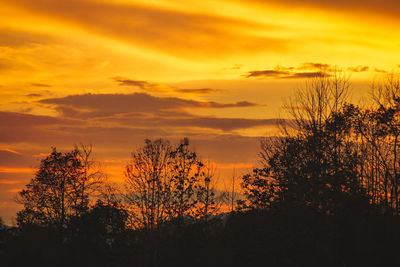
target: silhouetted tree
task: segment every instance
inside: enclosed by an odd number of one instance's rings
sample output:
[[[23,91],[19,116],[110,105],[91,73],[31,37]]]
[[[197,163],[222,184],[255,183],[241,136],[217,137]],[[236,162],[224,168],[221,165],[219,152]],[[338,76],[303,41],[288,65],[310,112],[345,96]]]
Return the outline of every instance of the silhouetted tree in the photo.
[[[133,225],[138,227],[152,230],[165,221],[175,220],[181,223],[185,218],[206,217],[216,209],[214,198],[214,189],[210,186],[213,175],[212,171],[204,165],[195,152],[191,151],[189,147],[189,140],[186,138],[175,147],[171,146],[169,142],[165,140],[159,139],[153,141],[149,140],[145,140],[145,146],[140,148],[132,154],[132,158],[126,167],[125,172],[125,199],[132,214],[130,216],[133,221]]]
[[[336,113],[338,113],[345,104],[348,99],[350,84],[346,76],[338,70],[331,75],[320,75],[310,79],[301,87],[297,89],[284,105],[284,109],[288,112],[287,116],[289,120],[282,120],[281,126],[283,131],[281,132],[287,135],[311,132],[315,132],[321,129],[324,125],[326,120]],[[294,132],[289,130],[294,128]]]
[[[242,176],[242,180],[241,185],[245,199],[238,200],[239,209],[246,209],[251,208],[260,210],[267,209],[271,206],[273,202],[277,200],[278,196],[278,193],[280,190],[278,181],[271,176],[269,170],[261,168],[253,169],[252,173]]]
[[[202,180],[210,179],[210,177],[205,177],[204,166],[203,162],[198,157],[196,153],[190,150],[189,145],[189,141],[186,137],[171,153],[171,197],[168,203],[167,211],[170,217],[177,219],[180,221],[186,216],[195,217],[195,209],[198,203],[198,199],[195,193],[205,190],[201,183]]]
[[[71,239],[73,239],[77,242],[84,241],[88,241],[92,243],[97,243],[97,245],[103,244],[107,246],[110,246],[119,239],[123,238],[124,232],[125,234],[128,216],[128,212],[118,203],[106,203],[100,200],[97,200],[96,204],[91,207],[86,213],[79,217],[74,217],[69,223],[69,227],[71,234]]]
[[[78,151],[77,156],[78,160],[82,163],[82,173],[80,177],[76,180],[75,189],[80,192],[76,198],[76,206],[80,209],[80,213],[83,213],[88,207],[90,199],[88,198],[92,195],[99,193],[99,191],[105,184],[105,176],[98,162],[93,159],[93,145],[88,145],[81,144],[78,146],[76,146],[74,150]]]
[[[359,176],[360,158],[357,141],[353,139],[354,135],[354,124],[353,113],[349,113],[350,107],[345,105],[345,98],[347,94],[348,84],[347,80],[337,75],[330,77],[317,77],[307,84],[305,88],[298,91],[288,107],[292,116],[289,121],[292,131],[282,124],[283,137],[264,138],[261,143],[261,151],[260,156],[263,168],[254,170],[252,174],[244,175],[242,184],[247,200],[247,204],[257,209],[269,207],[272,202],[283,202],[310,206],[327,213],[334,212],[352,198],[358,198],[363,196],[363,188]]]
[[[165,221],[168,215],[167,210],[171,195],[171,176],[170,172],[171,156],[171,146],[167,140],[159,139],[153,141],[146,139],[145,146],[132,153],[132,158],[125,169],[125,190],[126,188],[125,198],[130,206],[131,212],[131,216],[134,225],[152,230],[159,224]]]
[[[357,130],[363,145],[363,153],[365,157],[363,169],[363,176],[368,192],[374,203],[381,204],[390,207],[389,211],[392,209],[399,213],[400,203],[400,156],[399,152],[400,132],[400,80],[395,74],[390,74],[385,81],[373,84],[372,89],[373,106],[367,109],[357,108]]]
[[[100,182],[100,176],[91,176],[89,173],[92,168],[90,157],[91,149],[81,151],[76,148],[70,152],[62,153],[53,148],[49,156],[42,160],[39,168],[36,173],[34,178],[27,184],[25,189],[18,193],[17,202],[25,206],[17,215],[17,221],[18,225],[33,224],[44,226],[55,226],[59,228],[65,227],[69,219],[74,216],[79,216],[87,211],[89,203],[89,194],[92,193]]]
[[[214,181],[215,171],[215,166],[209,162],[204,165],[203,170],[203,175],[200,180],[198,189],[196,193],[198,202],[197,216],[207,221],[209,217],[209,215],[214,214],[218,212],[219,208],[216,197],[216,193]]]

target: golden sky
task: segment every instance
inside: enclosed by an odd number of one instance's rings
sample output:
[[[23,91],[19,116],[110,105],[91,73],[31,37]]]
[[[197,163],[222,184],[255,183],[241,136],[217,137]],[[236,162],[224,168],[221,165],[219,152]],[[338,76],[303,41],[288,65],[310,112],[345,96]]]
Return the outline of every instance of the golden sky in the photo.
[[[281,112],[282,100],[323,68],[328,72],[338,67],[350,77],[357,97],[367,94],[369,82],[386,72],[400,71],[400,2],[396,0],[329,0],[325,1],[303,0],[264,1],[260,0],[205,0],[199,1],[177,0],[2,0],[0,5],[0,214],[8,224],[18,208],[12,198],[32,177],[34,169],[52,146],[66,150],[78,143],[94,144],[94,153],[114,180],[122,178],[122,168],[128,159],[131,151],[142,144],[144,138],[166,137],[174,141],[189,135],[195,148],[203,158],[211,160],[217,164],[221,180],[231,175],[235,166],[242,173],[257,163],[258,143],[260,136],[277,134],[274,125]]]

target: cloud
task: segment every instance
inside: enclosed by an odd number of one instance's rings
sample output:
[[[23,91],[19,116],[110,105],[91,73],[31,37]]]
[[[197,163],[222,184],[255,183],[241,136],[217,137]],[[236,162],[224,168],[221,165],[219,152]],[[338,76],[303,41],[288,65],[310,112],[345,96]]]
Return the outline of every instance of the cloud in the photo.
[[[296,69],[303,70],[317,70],[315,69],[322,70],[331,71],[333,70],[331,66],[329,64],[321,63],[305,62],[307,63],[304,63]]]
[[[27,160],[24,156],[19,153],[15,153],[14,151],[7,149],[0,149],[0,168],[4,168],[5,166],[10,168],[14,167],[25,166]]]
[[[10,185],[19,184],[20,184],[20,181],[14,180],[9,180],[3,179],[5,180],[0,180],[0,184]]]
[[[115,81],[119,82],[119,85],[126,86],[134,86],[138,87],[142,89],[147,89],[147,88],[155,86],[155,84],[148,83],[147,81],[133,80],[120,77],[114,77]]]
[[[247,74],[244,76],[248,78],[255,77],[274,77],[278,78],[288,76],[286,75],[290,75],[290,72],[277,70],[264,70],[260,71],[249,71],[248,74]]]
[[[157,97],[142,93],[133,94],[97,94],[73,95],[61,98],[52,98],[39,100],[38,103],[49,105],[60,112],[60,117],[39,116],[8,112],[0,112],[0,123],[7,121],[12,123],[3,124],[0,129],[4,129],[0,135],[0,141],[16,142],[24,139],[33,141],[45,138],[52,140],[60,136],[70,136],[66,140],[87,134],[88,129],[96,129],[103,132],[111,127],[113,131],[124,131],[123,128],[128,128],[132,131],[144,131],[148,133],[156,130],[175,128],[177,132],[185,129],[191,131],[195,128],[228,131],[263,126],[274,126],[278,122],[274,119],[221,118],[209,116],[200,116],[190,113],[195,109],[204,109],[245,108],[258,106],[257,104],[245,101],[241,101],[234,103],[204,102],[171,97]]]
[[[218,91],[219,90],[208,88],[201,88],[197,89],[175,89],[175,92],[181,93],[196,94],[201,95],[210,94]]]
[[[42,116],[26,114],[11,112],[0,111],[0,128],[7,126],[21,128],[25,127],[40,126],[59,124],[65,124],[67,121],[61,118],[56,118],[48,116]]]
[[[299,73],[294,73],[291,75],[289,75],[282,78],[306,78],[323,77],[331,77],[332,75],[328,73],[324,72],[297,72]]]
[[[156,138],[161,136],[167,138],[175,138],[179,136],[195,136],[202,139],[215,138],[220,135],[225,135],[235,130],[256,127],[276,127],[277,119],[219,118],[215,117],[199,116],[193,114],[181,112],[161,112],[159,113],[131,113],[108,117],[76,120],[74,124],[60,123],[60,120],[50,120],[45,117],[32,115],[28,117],[36,122],[22,127],[24,114],[8,113],[9,118],[15,121],[14,125],[7,124],[0,127],[0,142],[11,144],[24,144],[24,150],[27,144],[35,144],[44,153],[43,149],[68,144],[87,143],[98,144],[102,146],[108,146],[113,149],[124,148],[129,144],[135,143],[146,138]],[[24,170],[35,165],[32,158],[3,149],[0,153],[0,167],[10,170],[20,167]]]
[[[369,66],[357,66],[355,67],[350,67],[346,70],[353,72],[365,72],[369,70]]]
[[[280,52],[288,50],[289,46],[296,45],[296,41],[277,38],[260,36],[253,34],[254,30],[261,30],[265,31],[278,29],[278,26],[265,25],[228,17],[210,15],[199,13],[187,12],[134,3],[112,3],[103,1],[73,0],[14,0],[11,4],[37,13],[43,16],[54,17],[98,34],[117,39],[130,43],[151,48],[181,57],[199,59],[205,56],[222,57],[232,54],[237,54],[247,51],[251,53],[263,52],[267,49],[274,52]]]
[[[242,68],[243,66],[243,64],[234,64],[233,66],[228,68],[224,68],[224,70],[238,70]]]
[[[40,83],[31,83],[32,86],[39,87],[51,87],[51,85]]]
[[[337,71],[335,67],[333,67],[328,64],[307,62],[308,63],[304,63],[297,67],[290,67],[276,66],[275,69],[259,70],[250,71],[243,77],[250,78],[259,77],[264,78],[268,77],[281,79],[288,78],[294,78],[292,79],[301,78],[324,77],[329,77],[331,76],[330,72],[334,72]],[[304,72],[304,70],[309,70],[308,72]]]
[[[56,39],[48,35],[26,31],[16,30],[4,28],[0,28],[0,47],[20,48],[21,47],[30,47],[47,43]]]
[[[252,2],[257,4],[261,4],[274,2],[280,5],[288,6],[292,7],[308,7],[312,6],[314,7],[326,9],[330,11],[334,9],[353,13],[362,11],[367,12],[372,12],[375,14],[391,15],[397,18],[400,11],[400,2],[396,0],[387,0],[383,1],[377,0],[327,0],[323,1],[317,0],[272,0],[268,1],[258,0],[252,0],[248,1],[238,0],[238,1],[247,3]]]
[[[156,113],[176,110],[181,111],[191,108],[228,108],[251,107],[259,106],[257,104],[245,101],[234,103],[204,102],[173,97],[157,97],[142,93],[134,93],[132,94],[96,94],[72,95],[61,98],[50,98],[40,100],[38,103],[54,105],[57,110],[64,116],[68,117],[87,118],[104,117],[127,113],[141,113],[145,112],[150,113]]]
[[[135,125],[136,127],[157,128],[156,127],[189,129],[192,127],[212,129],[216,129],[228,132],[233,130],[244,129],[260,126],[276,126],[279,120],[275,119],[254,119],[232,118],[222,118],[199,116],[186,113],[171,115],[161,113],[156,116],[144,116],[141,114],[128,114],[123,117],[99,119],[102,123],[111,122],[117,122],[118,125]]]
[[[6,59],[1,59],[0,57],[0,70],[7,70],[16,69],[20,67],[22,67],[22,63],[21,65],[10,60]]]
[[[114,80],[118,82],[120,86],[132,86],[137,87],[145,91],[150,92],[154,92],[164,94],[178,93],[191,94],[195,94],[199,95],[210,94],[218,91],[219,90],[209,88],[189,89],[182,89],[173,87],[168,85],[155,83],[151,83],[146,81],[138,80],[134,80],[121,77],[114,77]]]
[[[34,115],[12,112],[6,112],[0,111],[0,143],[28,142],[36,142],[41,140],[45,140],[50,142],[56,139],[64,138],[70,133],[58,132],[55,128],[59,125],[79,125],[78,121],[65,118],[58,118],[47,116]]]
[[[386,70],[375,68],[374,71],[380,73],[388,73]]]
[[[32,93],[30,94],[24,95],[31,98],[36,97],[40,97],[44,95],[36,93]]]
[[[218,130],[227,131],[250,128],[258,126],[267,126],[276,125],[277,121],[274,119],[254,119],[232,118],[220,118],[194,115],[188,110],[211,108],[234,108],[255,107],[257,104],[245,101],[233,103],[206,102],[170,97],[157,97],[142,93],[135,93],[133,94],[99,94],[73,95],[61,98],[55,98],[40,100],[40,103],[53,105],[55,109],[59,111],[63,117],[79,119],[89,119],[94,123],[100,125],[113,125],[119,127],[126,125],[131,125],[135,127],[146,129],[161,128],[174,128],[189,129],[190,127],[214,129]]]

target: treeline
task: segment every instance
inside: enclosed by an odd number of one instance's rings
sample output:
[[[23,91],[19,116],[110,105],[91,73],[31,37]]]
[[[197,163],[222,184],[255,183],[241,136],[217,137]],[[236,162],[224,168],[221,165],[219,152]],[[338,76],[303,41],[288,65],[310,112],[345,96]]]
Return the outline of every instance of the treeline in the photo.
[[[132,153],[132,158],[125,168],[125,179],[122,187],[117,188],[105,182],[104,175],[91,157],[91,147],[80,146],[68,153],[53,152],[43,160],[34,178],[18,195],[17,201],[24,206],[17,216],[17,228],[1,227],[0,252],[5,266],[45,265],[50,266],[399,266],[400,232],[400,157],[398,153],[400,132],[400,80],[394,75],[389,75],[385,81],[371,85],[371,99],[362,106],[349,103],[348,94],[350,83],[340,72],[332,76],[322,75],[311,80],[286,103],[285,108],[289,115],[279,123],[280,135],[261,140],[260,165],[250,173],[243,176],[240,189],[243,197],[237,201],[233,212],[222,213],[223,196],[216,193],[213,180],[214,168],[201,160],[191,148],[186,138],[175,146],[162,139],[145,141],[145,145]]]
[[[174,221],[180,223],[192,219],[206,219],[218,209],[215,200],[215,190],[212,183],[215,168],[209,163],[204,163],[190,148],[188,139],[184,138],[180,143],[175,146],[171,145],[169,141],[161,139],[153,140],[145,140],[145,145],[132,153],[131,159],[125,168],[123,182],[119,185],[109,183],[104,173],[96,161],[92,157],[92,147],[82,145],[69,152],[63,153],[59,152],[54,148],[50,155],[43,159],[35,176],[18,195],[16,201],[24,206],[17,214],[16,220],[19,227],[24,227],[28,225],[35,225],[54,228],[63,231],[70,223],[90,213],[92,209],[105,206],[121,210],[127,227],[134,229],[154,230],[166,222]]]

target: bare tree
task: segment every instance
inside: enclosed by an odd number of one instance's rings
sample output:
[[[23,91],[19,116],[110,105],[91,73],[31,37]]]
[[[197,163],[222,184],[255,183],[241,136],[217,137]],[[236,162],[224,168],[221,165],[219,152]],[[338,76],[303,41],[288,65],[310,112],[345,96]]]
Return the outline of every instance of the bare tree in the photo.
[[[346,104],[348,93],[349,83],[344,74],[337,72],[331,75],[321,75],[310,80],[301,88],[297,90],[286,106],[289,113],[287,120],[281,122],[283,137],[269,137],[262,140],[260,156],[262,168],[257,169],[242,178],[242,184],[248,205],[259,208],[267,208],[276,201],[288,201],[292,203],[299,203],[312,206],[328,213],[337,209],[337,202],[341,199],[362,197],[362,188],[359,176],[360,162],[357,136],[353,128],[353,117],[356,112],[354,107]]]
[[[204,164],[199,158],[195,152],[190,149],[188,138],[184,138],[171,153],[171,192],[171,197],[168,203],[168,213],[171,219],[177,219],[178,223],[183,222],[185,218],[192,218],[196,217],[196,211],[199,204],[198,192],[206,190],[201,184],[204,180],[205,186],[211,182],[211,172],[207,174],[205,168]]]
[[[214,214],[218,211],[219,207],[216,199],[215,178],[214,180],[216,168],[214,164],[209,161],[204,164],[202,179],[200,179],[199,184],[197,189],[198,211],[199,217],[200,217],[206,220],[209,218],[209,215]]]
[[[153,141],[149,140],[145,140],[145,146],[132,153],[132,158],[126,167],[125,172],[125,190],[126,188],[125,198],[130,207],[133,221],[136,226],[152,230],[158,225],[167,219],[167,205],[169,201],[171,193],[171,179],[169,171],[171,158],[171,147],[168,141],[162,139],[158,139]]]
[[[75,146],[75,151],[77,151],[77,159],[81,162],[82,166],[82,173],[78,180],[77,178],[74,185],[76,191],[79,192],[75,197],[75,200],[77,208],[77,215],[83,212],[85,212],[89,205],[90,200],[90,196],[94,196],[100,193],[100,189],[104,183],[106,178],[104,172],[103,172],[99,163],[93,159],[93,145],[88,145],[80,144],[79,146]]]
[[[282,131],[287,134],[290,132],[287,127],[300,131],[316,131],[321,130],[325,121],[335,113],[341,110],[348,99],[350,83],[347,77],[339,71],[335,71],[332,75],[321,75],[314,77],[307,81],[304,86],[297,89],[292,97],[288,99],[287,103],[284,105],[284,109],[288,111],[287,115],[289,120],[281,120]]]
[[[398,214],[400,206],[400,156],[399,152],[400,134],[400,80],[397,74],[389,74],[384,81],[374,82],[371,87],[371,97],[373,101],[373,106],[359,112],[358,123],[357,129],[363,146],[363,150],[365,157],[363,170],[363,174],[369,194],[375,203],[392,207]]]
[[[132,153],[132,158],[126,167],[125,172],[125,191],[124,196],[131,212],[132,224],[136,227],[152,230],[156,229],[159,225],[168,220],[174,220],[179,223],[183,222],[186,218],[207,217],[211,213],[217,209],[214,200],[215,193],[212,184],[215,169],[210,165],[205,165],[189,147],[189,141],[186,137],[175,147],[171,146],[168,141],[161,139],[145,141],[145,146],[138,149]]]

